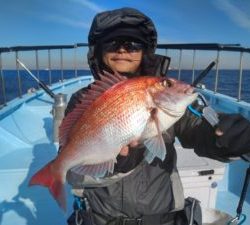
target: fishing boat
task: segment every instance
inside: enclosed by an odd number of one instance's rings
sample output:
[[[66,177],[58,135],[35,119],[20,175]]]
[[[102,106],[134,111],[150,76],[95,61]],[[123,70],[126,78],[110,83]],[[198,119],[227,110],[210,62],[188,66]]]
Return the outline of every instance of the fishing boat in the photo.
[[[58,126],[62,118],[65,107],[72,93],[92,82],[93,78],[88,70],[84,71],[78,68],[78,52],[86,48],[88,44],[73,44],[75,45],[30,46],[4,47],[0,48],[0,170],[0,225],[26,225],[67,224],[66,219],[72,211],[73,198],[70,192],[70,187],[67,187],[67,213],[64,214],[49,194],[47,189],[39,186],[29,187],[28,184],[31,177],[36,171],[57,155],[58,145]],[[239,113],[250,120],[250,82],[249,59],[247,66],[244,59],[250,56],[250,48],[245,48],[237,44],[198,43],[200,44],[159,44],[157,50],[161,54],[166,54],[172,58],[173,65],[168,75],[193,83],[197,76],[212,60],[211,67],[215,66],[204,79],[197,84],[200,93],[205,97],[207,106],[211,106],[216,112]],[[250,224],[250,187],[247,192],[247,181],[245,177],[250,177],[249,163],[250,159],[249,155],[233,160],[229,163],[224,163],[198,156],[190,150],[184,150],[176,140],[176,146],[178,153],[178,166],[183,184],[185,197],[192,196],[200,200],[205,216],[212,212],[222,212],[216,215],[229,215],[237,222],[229,224]],[[221,67],[226,53],[233,57],[234,62],[238,62],[237,69],[228,71]],[[70,70],[66,70],[64,51],[72,51],[71,65]],[[35,66],[30,72],[29,68],[23,69],[30,62],[30,57],[25,57],[26,52],[32,54]],[[55,51],[59,52],[58,58],[59,68],[53,69],[52,56]],[[12,67],[9,71],[4,64],[11,58]],[[41,63],[41,55],[46,55],[46,60]],[[45,69],[40,65],[46,61]],[[211,224],[206,217],[204,223]]]

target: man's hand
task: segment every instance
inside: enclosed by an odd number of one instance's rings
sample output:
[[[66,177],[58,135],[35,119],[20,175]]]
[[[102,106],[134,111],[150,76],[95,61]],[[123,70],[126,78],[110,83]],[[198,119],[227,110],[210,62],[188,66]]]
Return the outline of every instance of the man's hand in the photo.
[[[216,128],[215,133],[217,136],[221,136],[225,133],[219,128]]]
[[[122,148],[119,154],[122,156],[127,156],[129,153],[129,148],[130,147],[126,146]]]
[[[231,130],[232,133],[232,129],[237,129],[237,123],[238,123],[242,120],[242,116],[241,116],[238,114],[230,114],[232,115],[222,114],[224,115],[220,115],[220,117],[219,122],[216,129],[215,130],[215,134],[218,136],[223,136],[225,132],[226,133]]]
[[[234,152],[235,154],[239,154],[239,156],[242,150],[244,153],[244,148],[246,152],[249,151],[249,143],[250,129],[250,125],[249,121],[240,115],[238,114],[220,114],[219,117],[219,122],[216,129],[215,128],[215,133],[218,137],[216,143],[218,147],[222,147],[231,148]]]
[[[128,156],[130,149],[139,145],[139,143],[136,139],[135,141],[132,141],[128,146],[124,146],[121,150],[119,154],[122,156]]]

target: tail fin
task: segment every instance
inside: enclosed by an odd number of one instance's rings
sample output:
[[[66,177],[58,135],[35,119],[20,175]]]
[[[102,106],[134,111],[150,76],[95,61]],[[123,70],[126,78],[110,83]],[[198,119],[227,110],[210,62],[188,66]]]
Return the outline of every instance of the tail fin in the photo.
[[[36,173],[31,179],[29,183],[29,185],[41,185],[47,187],[58,204],[65,212],[66,210],[66,202],[64,186],[63,178],[61,174],[57,172],[56,174],[54,170],[52,170],[52,162],[51,162],[48,164]]]

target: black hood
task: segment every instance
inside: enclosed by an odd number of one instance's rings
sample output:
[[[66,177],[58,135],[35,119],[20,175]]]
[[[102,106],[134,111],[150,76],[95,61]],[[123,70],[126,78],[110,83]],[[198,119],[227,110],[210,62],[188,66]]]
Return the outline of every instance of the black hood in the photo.
[[[138,10],[131,8],[123,8],[110,11],[106,11],[98,14],[94,17],[90,30],[88,38],[89,46],[93,46],[99,43],[97,42],[102,42],[105,37],[113,34],[116,30],[121,29],[129,29],[138,31],[143,39],[149,47],[153,50],[156,48],[157,40],[157,33],[154,25],[151,19]],[[133,32],[128,31],[127,36],[133,36]]]
[[[88,39],[89,44],[88,61],[91,70],[95,78],[98,79],[98,73],[103,69],[101,64],[100,51],[98,55],[98,47],[108,38],[113,37],[111,36],[117,34],[119,29],[119,33],[125,30],[130,30],[130,32],[127,32],[127,36],[133,37],[139,39],[144,42],[147,48],[147,54],[153,54],[155,51],[157,43],[157,33],[154,25],[151,19],[138,10],[131,8],[121,8],[115,10],[107,11],[97,14],[94,18],[89,32]]]

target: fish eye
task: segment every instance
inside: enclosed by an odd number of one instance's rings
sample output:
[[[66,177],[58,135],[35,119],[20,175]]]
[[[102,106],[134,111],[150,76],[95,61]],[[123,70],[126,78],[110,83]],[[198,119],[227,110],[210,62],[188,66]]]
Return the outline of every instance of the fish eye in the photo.
[[[161,83],[162,86],[164,87],[168,87],[167,81],[165,80],[164,79]]]
[[[165,87],[171,87],[172,85],[171,81],[168,79],[162,81],[162,85]]]
[[[172,87],[172,86],[173,82],[172,84],[171,80],[167,79],[167,81],[168,87]]]

